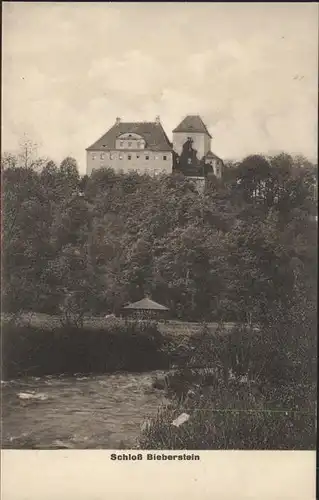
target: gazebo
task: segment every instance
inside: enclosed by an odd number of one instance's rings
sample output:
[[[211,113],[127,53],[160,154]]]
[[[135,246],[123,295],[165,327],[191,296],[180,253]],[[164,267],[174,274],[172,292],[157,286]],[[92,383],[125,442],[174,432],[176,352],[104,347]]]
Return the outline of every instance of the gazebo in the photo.
[[[146,297],[138,301],[130,304],[124,307],[123,310],[124,316],[128,316],[137,318],[142,319],[162,319],[166,318],[169,311],[167,307],[156,302]]]

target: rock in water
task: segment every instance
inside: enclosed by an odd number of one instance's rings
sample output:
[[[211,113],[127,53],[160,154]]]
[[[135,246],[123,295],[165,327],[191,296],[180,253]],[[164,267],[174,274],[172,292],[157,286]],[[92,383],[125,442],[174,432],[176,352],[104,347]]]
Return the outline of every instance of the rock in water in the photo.
[[[43,401],[48,399],[48,397],[46,394],[42,393],[27,393],[21,392],[17,394],[18,398],[22,400],[38,400]]]

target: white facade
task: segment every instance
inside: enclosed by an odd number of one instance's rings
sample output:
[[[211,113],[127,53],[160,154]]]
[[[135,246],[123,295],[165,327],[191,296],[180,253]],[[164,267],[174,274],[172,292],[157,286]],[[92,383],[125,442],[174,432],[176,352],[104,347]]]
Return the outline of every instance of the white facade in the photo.
[[[122,172],[136,171],[141,174],[148,173],[151,175],[156,175],[162,172],[169,174],[172,172],[172,152],[156,152],[145,149],[137,150],[128,150],[123,148],[123,152],[117,149],[110,151],[103,151],[99,150],[93,151],[87,151],[87,175],[91,174],[93,170],[97,169],[110,167],[116,171],[124,171]]]

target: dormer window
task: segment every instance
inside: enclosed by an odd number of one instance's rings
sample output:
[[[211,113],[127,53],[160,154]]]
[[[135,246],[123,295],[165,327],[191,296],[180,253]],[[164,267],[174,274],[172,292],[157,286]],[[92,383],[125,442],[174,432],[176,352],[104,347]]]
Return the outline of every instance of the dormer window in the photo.
[[[144,148],[145,142],[142,136],[138,134],[134,133],[130,133],[126,132],[119,135],[116,139],[115,148],[118,149],[139,149]]]

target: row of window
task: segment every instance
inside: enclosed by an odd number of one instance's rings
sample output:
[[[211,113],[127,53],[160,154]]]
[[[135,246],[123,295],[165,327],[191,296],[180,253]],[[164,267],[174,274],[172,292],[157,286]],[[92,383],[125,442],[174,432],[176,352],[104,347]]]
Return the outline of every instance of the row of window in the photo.
[[[108,154],[104,153],[100,153],[100,160],[102,161],[106,158],[112,160],[117,158],[116,154],[114,153],[110,153]],[[118,159],[123,160],[123,159],[132,160],[132,155],[130,154],[127,155],[127,159],[123,153],[119,153],[118,158]],[[158,160],[160,159],[165,161],[168,159],[167,155],[155,155],[153,159]],[[147,154],[142,156],[145,160],[149,160],[151,155]],[[96,153],[92,153],[92,160],[94,160],[98,157]],[[135,158],[139,159],[141,156],[138,154],[136,154]]]
[[[123,141],[119,141],[119,146],[120,148],[124,148],[143,149],[144,147],[144,142],[138,141],[127,141],[129,142]]]

